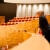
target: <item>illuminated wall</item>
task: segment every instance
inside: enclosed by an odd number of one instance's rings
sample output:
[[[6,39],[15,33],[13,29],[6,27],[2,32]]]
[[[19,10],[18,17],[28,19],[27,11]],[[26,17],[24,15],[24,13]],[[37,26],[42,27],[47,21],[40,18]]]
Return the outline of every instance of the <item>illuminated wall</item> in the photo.
[[[16,14],[17,12],[17,17],[21,17],[22,15],[22,5],[17,5],[17,10]]]
[[[45,15],[49,15],[50,13],[50,5],[46,4],[45,3],[44,8]]]
[[[31,14],[32,10],[31,12],[32,8],[31,10],[32,6],[33,5],[28,5],[28,11],[27,9],[28,13],[28,16],[31,17],[32,13]]]
[[[32,7],[32,17],[35,16],[38,9],[38,5],[34,4]]]
[[[26,5],[23,5],[22,10],[22,17],[25,17],[26,15]]]
[[[31,17],[36,16],[36,12],[38,11],[42,11],[40,10],[44,11],[45,16],[46,15],[50,15],[50,4],[33,4],[31,5],[27,4],[29,5],[25,5],[21,4],[23,5],[17,5],[17,9],[16,16],[19,17],[28,17],[29,15],[29,17],[33,16]]]

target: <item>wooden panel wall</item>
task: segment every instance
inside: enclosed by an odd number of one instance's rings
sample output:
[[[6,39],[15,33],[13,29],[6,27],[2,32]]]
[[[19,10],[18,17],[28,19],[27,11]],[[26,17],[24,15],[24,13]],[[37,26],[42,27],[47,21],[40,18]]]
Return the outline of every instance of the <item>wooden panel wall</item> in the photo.
[[[0,16],[0,24],[3,23],[5,23],[5,16]]]
[[[11,19],[13,19],[16,15],[16,6],[17,8],[16,4],[10,3],[0,3],[0,16],[5,16],[5,22],[7,22]]]

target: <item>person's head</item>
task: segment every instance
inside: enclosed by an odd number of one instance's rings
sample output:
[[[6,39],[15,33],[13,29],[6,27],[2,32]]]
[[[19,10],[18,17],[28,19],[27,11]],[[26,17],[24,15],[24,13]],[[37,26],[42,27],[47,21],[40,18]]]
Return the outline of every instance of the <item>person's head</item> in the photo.
[[[44,12],[42,11],[37,11],[36,16],[39,17],[42,15],[44,15]]]

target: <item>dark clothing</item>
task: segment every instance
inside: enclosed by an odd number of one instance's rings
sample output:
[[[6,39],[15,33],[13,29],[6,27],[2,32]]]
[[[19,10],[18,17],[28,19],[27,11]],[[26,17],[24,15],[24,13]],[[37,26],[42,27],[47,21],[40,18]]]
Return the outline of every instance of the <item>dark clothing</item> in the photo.
[[[41,15],[39,18],[39,26],[42,30],[43,29],[47,28],[48,24],[48,22],[46,18],[44,17],[46,16]]]
[[[50,44],[50,30],[47,30],[45,34],[45,37],[48,41]]]
[[[43,36],[44,34],[45,36],[45,37],[50,43],[50,38],[49,40],[50,36],[50,25],[49,25],[47,20],[44,15],[41,15],[39,18],[39,27],[41,28]]]
[[[47,20],[44,15],[41,15],[39,18],[39,26],[41,29],[44,36],[45,34],[48,29],[47,26],[48,28],[48,24]]]

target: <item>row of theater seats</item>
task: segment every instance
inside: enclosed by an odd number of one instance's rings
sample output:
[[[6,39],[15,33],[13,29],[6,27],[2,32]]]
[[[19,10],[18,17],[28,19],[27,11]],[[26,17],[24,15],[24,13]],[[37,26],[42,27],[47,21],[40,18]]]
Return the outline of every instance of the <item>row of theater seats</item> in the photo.
[[[17,20],[22,19],[28,19],[37,18],[39,17],[19,17],[21,18],[17,17],[19,18],[13,18],[15,19],[19,19]]]
[[[14,25],[19,23],[20,22],[25,22],[33,20],[39,17],[19,17],[21,18],[18,17],[16,18],[15,18],[11,20],[8,21],[10,22],[0,24],[3,26],[4,25]]]
[[[18,18],[15,17],[14,19],[10,20],[8,21],[10,22],[0,24],[3,26],[4,25],[14,25],[19,23],[20,22],[25,22],[33,20],[39,18],[37,17],[16,17]],[[48,18],[47,19],[49,24],[50,22],[50,15],[44,17]]]
[[[11,47],[18,44],[19,43],[21,43],[29,38],[31,35],[30,33],[35,33],[35,27],[36,29],[39,25],[39,19],[35,19],[37,20],[33,20],[26,22],[22,23],[22,22],[18,24],[5,26],[0,26],[0,47],[2,46],[9,45],[7,46]]]
[[[15,25],[17,26],[17,30],[21,30],[22,29],[26,30],[30,30],[31,33],[35,33],[37,31],[35,30],[39,25],[39,19],[34,20],[36,19],[33,20],[29,19],[26,21],[25,20],[27,19],[24,19],[24,23],[22,22],[11,22],[13,21],[2,24],[4,26],[10,26],[11,25],[12,27],[12,24],[15,28],[14,24]],[[16,20],[16,19],[15,18],[15,20]],[[22,20],[21,19],[21,21],[22,21]],[[28,21],[28,22],[27,23],[27,21]],[[19,24],[18,25],[18,23],[19,23]],[[32,28],[33,28],[33,29],[32,30]]]
[[[39,25],[39,19],[35,19],[35,20],[30,19],[28,20],[32,20],[27,22],[22,23],[22,22],[18,24],[5,26],[0,26],[0,47],[3,46],[8,45],[10,47],[14,47],[12,46],[19,44],[17,43],[21,43],[26,40],[30,37],[31,37],[31,34],[29,33],[36,33],[38,29]],[[50,20],[48,20],[49,18],[47,16],[47,19],[49,22]],[[17,19],[13,19],[11,20],[15,20]],[[12,23],[14,23],[13,21]],[[25,19],[24,18],[24,20],[25,20]],[[10,21],[10,23],[11,23],[11,22]]]

